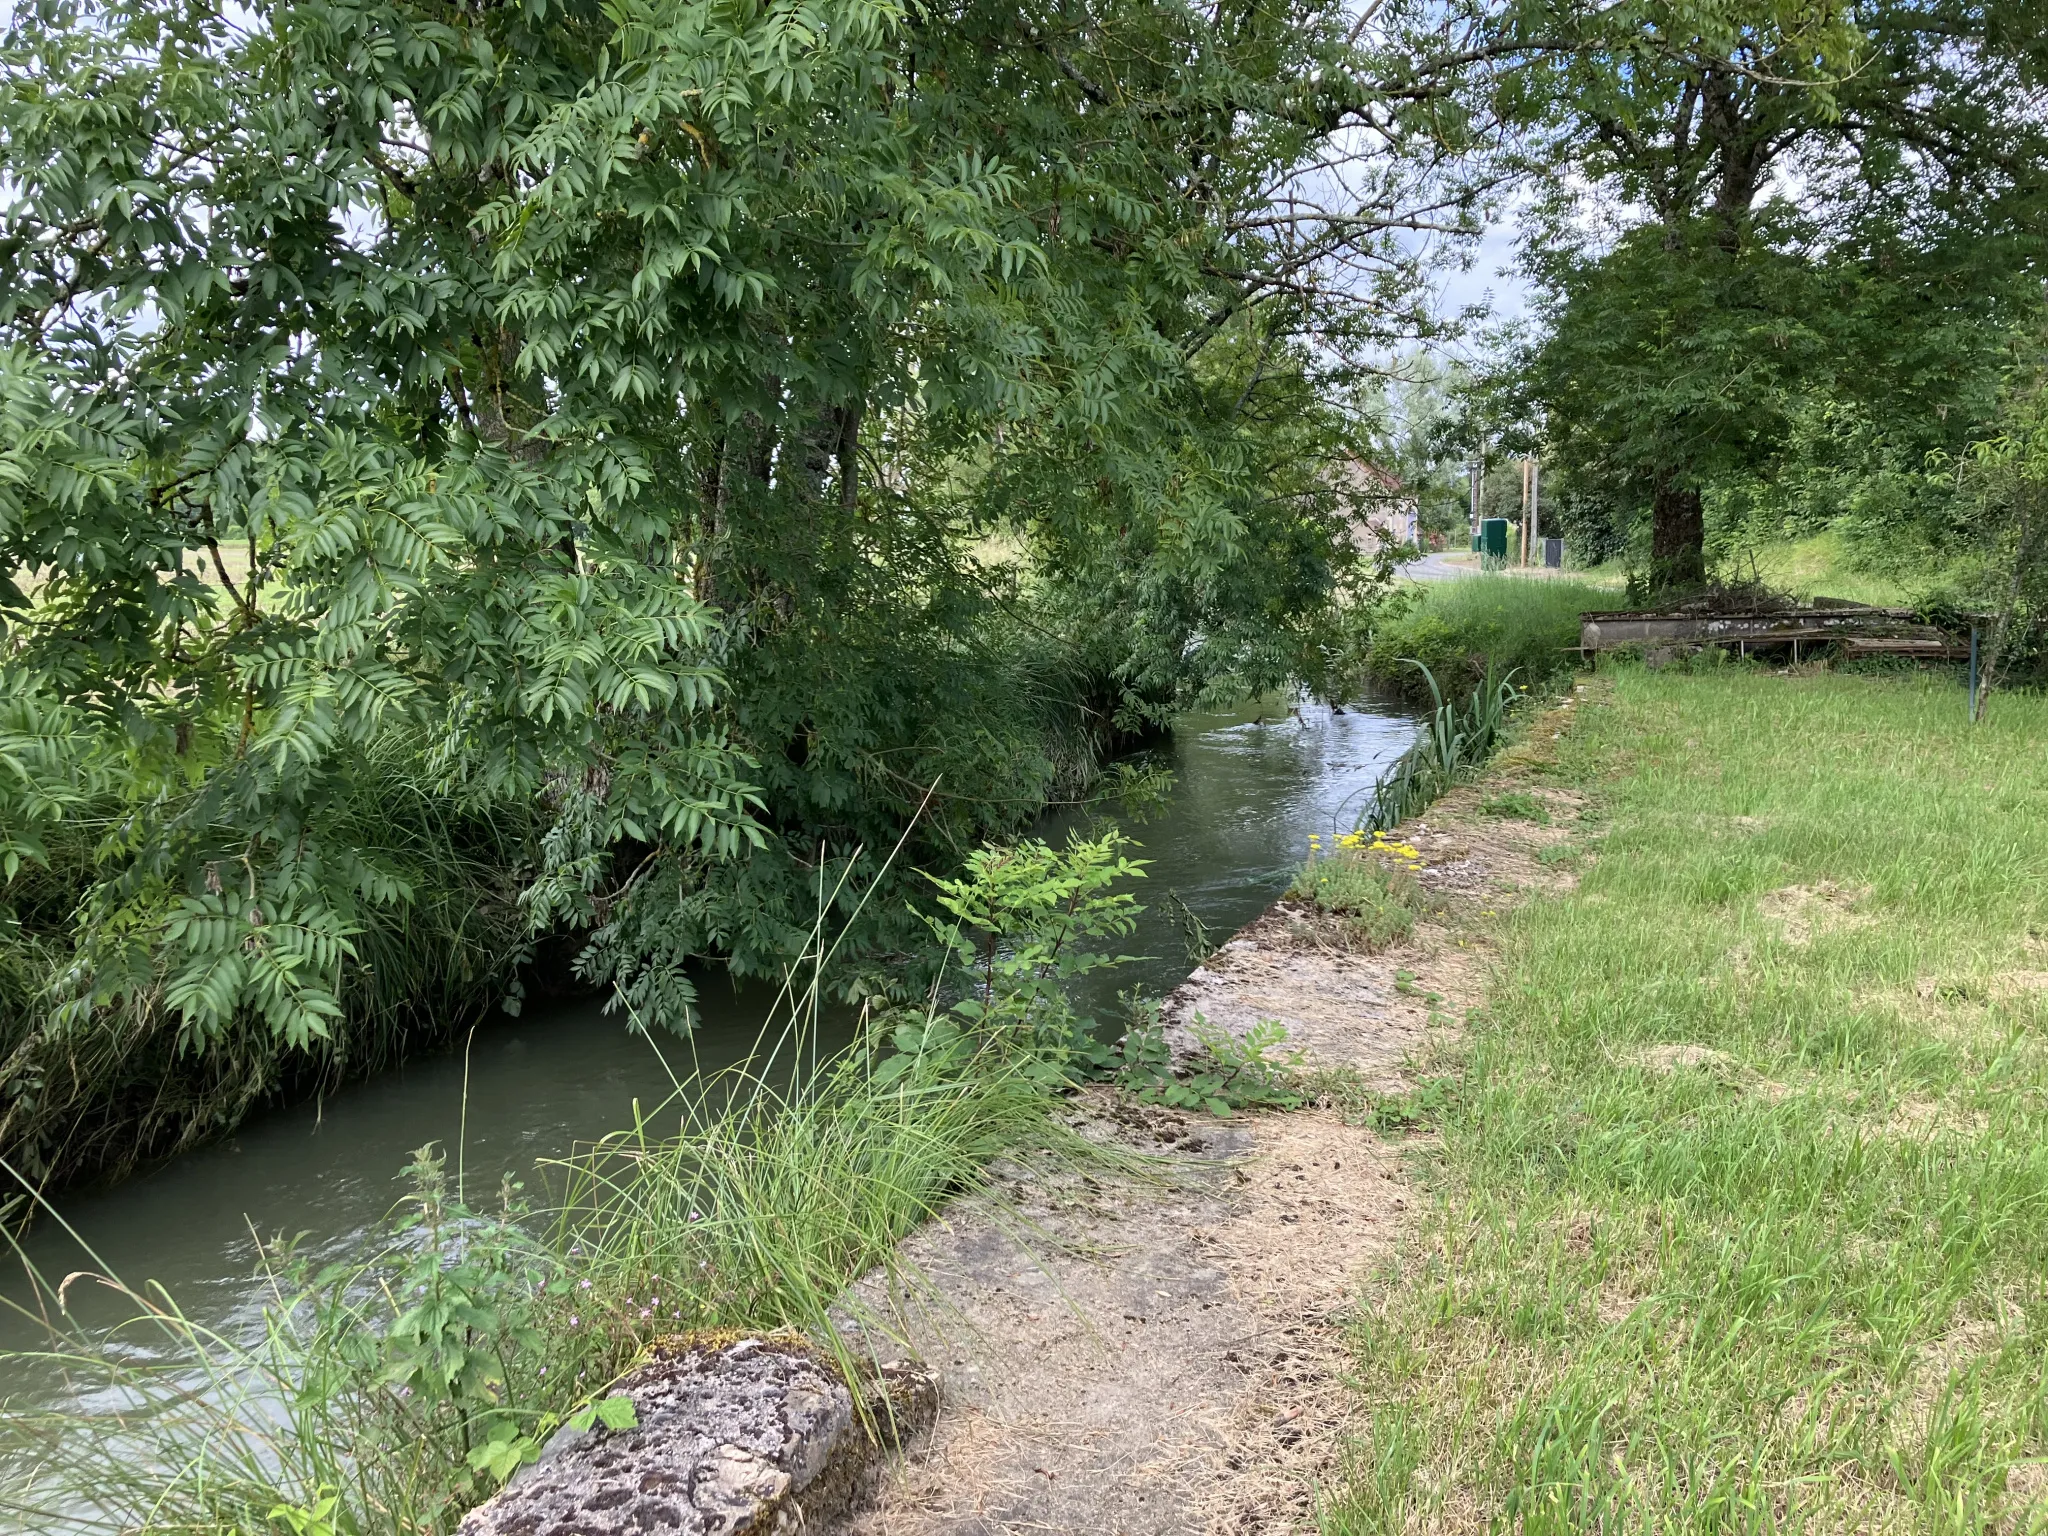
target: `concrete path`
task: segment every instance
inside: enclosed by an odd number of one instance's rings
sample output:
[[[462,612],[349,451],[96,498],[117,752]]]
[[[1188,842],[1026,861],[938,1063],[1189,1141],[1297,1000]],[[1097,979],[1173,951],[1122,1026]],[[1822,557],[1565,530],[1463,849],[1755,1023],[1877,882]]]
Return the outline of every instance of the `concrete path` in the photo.
[[[1477,557],[1465,551],[1447,551],[1426,554],[1399,568],[1399,575],[1418,581],[1436,581],[1451,580],[1481,574]],[[1581,571],[1535,566],[1505,566],[1501,573],[1534,579],[1594,580]],[[1594,581],[1603,585],[1619,585],[1610,578]]]

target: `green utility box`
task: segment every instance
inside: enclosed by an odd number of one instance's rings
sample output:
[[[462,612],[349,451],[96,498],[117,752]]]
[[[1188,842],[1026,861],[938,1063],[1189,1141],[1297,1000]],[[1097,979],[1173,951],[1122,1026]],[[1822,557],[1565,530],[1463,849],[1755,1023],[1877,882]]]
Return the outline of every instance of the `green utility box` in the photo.
[[[1479,551],[1483,556],[1506,560],[1508,553],[1509,523],[1506,518],[1488,518],[1481,521]]]

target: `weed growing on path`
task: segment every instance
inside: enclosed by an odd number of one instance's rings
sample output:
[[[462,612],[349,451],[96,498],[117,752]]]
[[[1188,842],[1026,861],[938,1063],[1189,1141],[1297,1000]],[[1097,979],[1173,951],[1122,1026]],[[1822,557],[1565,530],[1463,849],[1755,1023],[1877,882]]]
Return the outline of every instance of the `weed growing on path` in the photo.
[[[1481,814],[1503,819],[1524,820],[1543,825],[1549,824],[1551,817],[1544,805],[1532,793],[1516,790],[1489,796],[1480,801]]]
[[[1423,894],[1412,870],[1420,859],[1411,846],[1351,835],[1342,840],[1333,851],[1325,853],[1316,839],[1309,858],[1296,874],[1287,892],[1289,897],[1310,903],[1318,912],[1342,918],[1347,937],[1358,949],[1378,951],[1408,936],[1423,905]]]

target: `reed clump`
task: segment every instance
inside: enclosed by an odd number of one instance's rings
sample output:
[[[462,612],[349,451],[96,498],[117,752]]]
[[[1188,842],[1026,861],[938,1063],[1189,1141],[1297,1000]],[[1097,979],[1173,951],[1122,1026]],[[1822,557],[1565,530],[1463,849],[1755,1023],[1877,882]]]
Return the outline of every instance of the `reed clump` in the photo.
[[[1454,787],[1472,778],[1504,741],[1517,701],[1527,693],[1527,684],[1517,685],[1513,672],[1499,677],[1489,668],[1467,696],[1447,698],[1435,674],[1419,659],[1408,663],[1425,683],[1433,705],[1415,741],[1380,777],[1361,827],[1376,834],[1398,826]]]
[[[438,1149],[424,1148],[409,1169],[410,1191],[377,1245],[344,1263],[315,1264],[286,1245],[264,1250],[265,1300],[245,1332],[204,1327],[159,1289],[94,1276],[135,1314],[104,1333],[66,1323],[67,1281],[46,1276],[42,1301],[57,1325],[48,1348],[0,1359],[0,1375],[43,1400],[10,1403],[0,1422],[0,1518],[30,1528],[91,1533],[289,1531],[295,1536],[446,1532],[575,1415],[613,1412],[608,1386],[657,1338],[708,1329],[799,1330],[853,1368],[861,1347],[842,1331],[850,1282],[871,1269],[896,1267],[896,1243],[949,1201],[982,1188],[989,1159],[1027,1141],[1064,1156],[1096,1156],[1051,1114],[1057,1100],[1005,1052],[980,1052],[970,1064],[924,1057],[884,1075],[872,1040],[794,1086],[772,1060],[722,1076],[629,1129],[543,1168],[549,1208],[534,1211],[511,1183],[488,1210],[461,1201]]]

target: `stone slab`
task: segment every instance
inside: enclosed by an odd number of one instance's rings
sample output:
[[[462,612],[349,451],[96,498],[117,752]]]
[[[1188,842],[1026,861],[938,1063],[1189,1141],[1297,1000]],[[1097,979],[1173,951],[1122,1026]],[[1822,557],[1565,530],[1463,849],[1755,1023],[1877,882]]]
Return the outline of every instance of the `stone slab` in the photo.
[[[816,1528],[844,1516],[859,1501],[884,1443],[928,1426],[937,1406],[932,1377],[908,1365],[883,1366],[869,1388],[870,1416],[882,1431],[873,1435],[856,1412],[853,1394],[832,1363],[801,1340],[748,1338],[735,1341],[674,1341],[657,1348],[615,1388],[634,1402],[638,1423],[628,1430],[562,1430],[537,1461],[462,1521],[461,1536],[757,1536]]]

